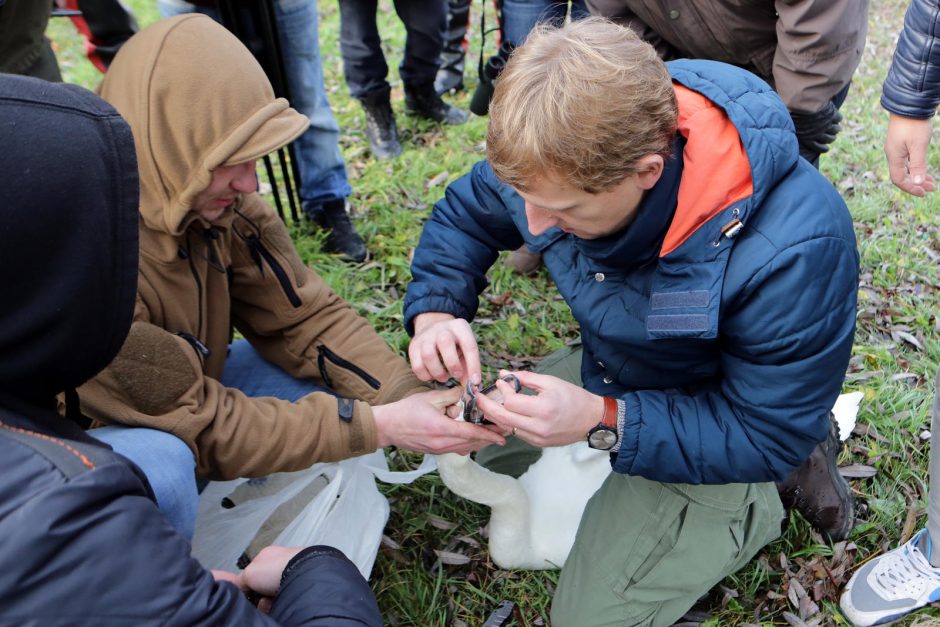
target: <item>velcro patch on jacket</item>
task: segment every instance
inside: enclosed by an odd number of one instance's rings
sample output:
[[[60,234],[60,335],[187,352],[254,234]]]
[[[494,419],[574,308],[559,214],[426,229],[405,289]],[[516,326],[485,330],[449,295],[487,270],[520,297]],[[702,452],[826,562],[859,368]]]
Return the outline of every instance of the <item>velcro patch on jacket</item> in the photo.
[[[685,291],[653,292],[650,297],[650,312],[646,320],[647,331],[651,338],[702,337],[713,337],[713,321],[709,309],[710,294],[706,289]]]
[[[702,332],[707,330],[709,326],[708,315],[652,315],[647,318],[647,329],[652,332]]]
[[[181,342],[163,329],[148,323],[136,322],[132,325],[126,341],[120,352],[108,369],[136,410],[151,415],[161,415],[171,410],[177,401],[197,380],[197,376]]]
[[[657,310],[674,308],[697,307],[702,308],[707,307],[709,295],[708,291],[704,290],[694,290],[696,291],[666,292],[653,293],[651,296],[651,310]]]

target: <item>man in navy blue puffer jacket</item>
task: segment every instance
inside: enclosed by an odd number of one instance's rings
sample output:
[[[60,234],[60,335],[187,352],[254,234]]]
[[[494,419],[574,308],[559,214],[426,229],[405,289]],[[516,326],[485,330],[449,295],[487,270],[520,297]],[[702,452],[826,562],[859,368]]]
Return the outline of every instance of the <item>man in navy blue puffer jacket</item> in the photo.
[[[4,191],[3,223],[0,227],[0,516],[0,625],[75,625],[382,625],[374,597],[355,566],[336,549],[268,547],[242,573],[209,572],[190,556],[190,546],[159,511],[147,479],[136,466],[56,412],[56,395],[65,389],[70,418],[79,418],[77,397],[69,392],[97,373],[118,353],[130,329],[137,285],[139,185],[134,143],[130,128],[111,106],[83,88],[0,74],[0,177]],[[252,606],[244,592],[255,592],[267,614]]]
[[[478,405],[499,430],[540,448],[587,440],[590,446],[611,452],[613,472],[589,502],[552,605],[554,625],[670,625],[720,579],[740,567],[780,532],[781,502],[773,482],[786,479],[826,442],[812,481],[816,492],[842,490],[830,533],[843,537],[851,528],[851,500],[833,465],[838,447],[828,413],[840,391],[854,335],[858,261],[851,218],[841,197],[799,153],[788,110],[766,83],[742,69],[711,61],[677,61],[666,64],[630,30],[593,18],[556,29],[541,27],[515,52],[496,86],[487,141],[487,159],[452,185],[434,209],[415,253],[403,316],[413,337],[409,353],[418,378],[480,382],[479,352],[470,327],[488,269],[500,252],[525,244],[543,254],[546,267],[582,328],[581,382],[533,372],[513,372],[534,395],[518,394],[502,382],[503,405],[480,396]]]

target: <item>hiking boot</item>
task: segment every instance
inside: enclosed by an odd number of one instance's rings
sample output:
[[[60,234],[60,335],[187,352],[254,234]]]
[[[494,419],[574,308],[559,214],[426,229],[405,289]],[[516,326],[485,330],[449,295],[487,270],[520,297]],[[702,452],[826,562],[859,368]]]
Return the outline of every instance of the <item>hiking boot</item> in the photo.
[[[815,447],[806,461],[781,482],[777,483],[778,493],[785,508],[795,508],[819,532],[833,541],[845,540],[854,526],[854,498],[848,484],[839,472],[837,460],[842,444],[839,438],[838,426],[830,413],[830,429],[826,440]]]
[[[351,261],[360,262],[365,259],[367,252],[363,239],[356,231],[346,211],[345,204],[345,198],[326,202],[317,207],[305,207],[308,216],[322,228],[329,231],[326,242],[326,249],[331,252],[338,253]]]
[[[368,94],[360,99],[366,118],[366,136],[372,153],[375,158],[381,160],[391,159],[399,155],[402,149],[398,136],[397,126],[390,102],[390,89],[386,87]]]
[[[864,627],[892,622],[915,610],[940,599],[940,569],[931,565],[927,558],[931,551],[931,540],[927,529],[923,529],[905,544],[867,562],[854,574],[846,586],[840,600],[840,605],[847,618],[858,627]]]
[[[458,108],[444,102],[435,90],[433,82],[422,85],[405,85],[405,95],[406,109],[409,114],[430,119],[442,123],[454,125],[462,124],[468,120],[468,114]]]
[[[516,273],[526,276],[532,275],[536,273],[541,265],[542,253],[530,251],[525,244],[518,249],[510,253],[506,259],[505,263]]]

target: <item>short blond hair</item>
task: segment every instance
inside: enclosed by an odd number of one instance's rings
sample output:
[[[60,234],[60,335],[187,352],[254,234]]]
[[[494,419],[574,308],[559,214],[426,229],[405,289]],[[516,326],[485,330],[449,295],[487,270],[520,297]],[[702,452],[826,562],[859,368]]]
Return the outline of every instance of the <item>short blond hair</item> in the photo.
[[[600,18],[589,18],[557,27],[538,25],[520,48],[516,49],[496,82],[487,135],[487,157],[498,178],[524,192],[538,178],[549,175],[588,193],[607,191],[638,170],[638,160],[647,154],[671,155],[676,128],[677,105],[669,73],[653,48],[629,29]]]

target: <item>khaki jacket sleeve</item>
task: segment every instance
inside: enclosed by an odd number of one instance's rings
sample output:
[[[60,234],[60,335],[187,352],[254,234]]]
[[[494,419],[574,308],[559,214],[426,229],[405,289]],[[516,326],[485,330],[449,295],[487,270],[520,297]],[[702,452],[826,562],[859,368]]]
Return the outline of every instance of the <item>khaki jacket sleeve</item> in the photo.
[[[868,0],[777,0],[777,46],[774,58],[773,72],[775,87],[789,110],[805,113],[817,112],[849,83],[859,63],[867,35]]]
[[[235,224],[232,249],[232,318],[236,327],[264,357],[298,378],[310,378],[334,390],[341,396],[363,400],[371,404],[384,404],[428,388],[416,378],[405,360],[392,350],[364,318],[358,314],[326,284],[322,278],[303,264],[284,225],[271,208],[255,195],[247,199]]]
[[[321,461],[333,461],[373,451],[378,446],[371,409],[367,403],[355,401],[352,421],[338,419],[337,398],[324,393],[313,393],[293,403],[270,397],[251,398],[203,374],[201,364],[194,350],[185,340],[150,323],[138,320],[134,324],[120,353],[103,372],[79,389],[85,414],[101,422],[153,428],[171,433],[182,439],[194,451],[198,475],[213,479],[227,479],[301,469]]]

